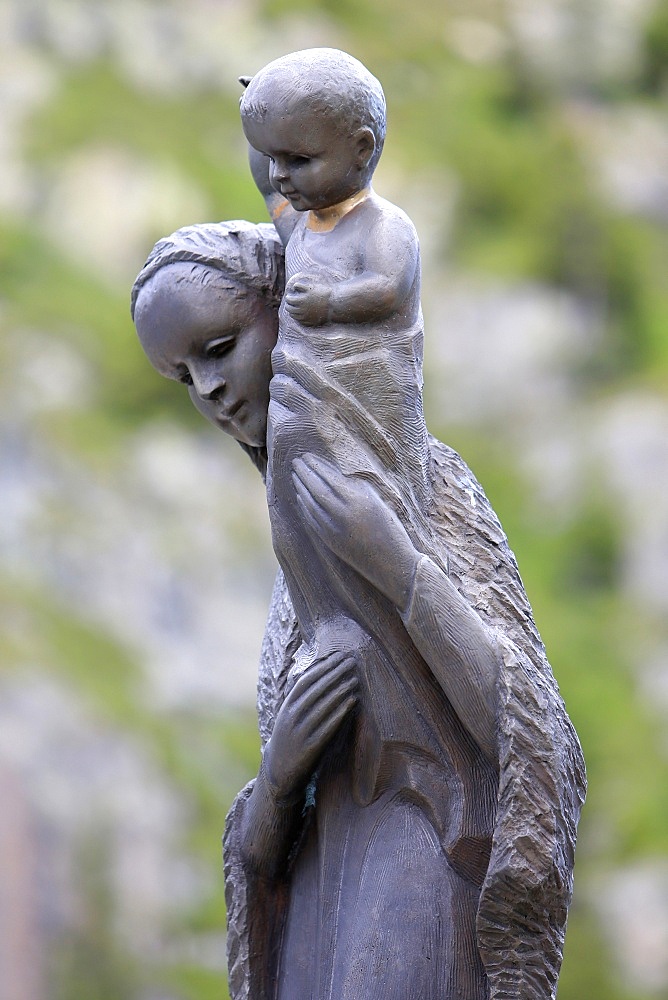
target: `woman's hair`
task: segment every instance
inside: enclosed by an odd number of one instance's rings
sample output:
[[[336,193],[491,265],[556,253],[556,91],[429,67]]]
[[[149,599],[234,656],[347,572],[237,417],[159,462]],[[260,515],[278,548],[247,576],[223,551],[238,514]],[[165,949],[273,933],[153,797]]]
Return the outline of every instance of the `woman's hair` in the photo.
[[[256,291],[272,305],[278,305],[284,290],[284,256],[283,247],[273,225],[251,223],[241,220],[229,222],[198,224],[182,228],[157,242],[148,257],[133,286],[131,296],[131,313],[134,320],[137,301],[140,291],[157,272],[167,265],[184,262],[202,266],[219,272],[234,283]]]

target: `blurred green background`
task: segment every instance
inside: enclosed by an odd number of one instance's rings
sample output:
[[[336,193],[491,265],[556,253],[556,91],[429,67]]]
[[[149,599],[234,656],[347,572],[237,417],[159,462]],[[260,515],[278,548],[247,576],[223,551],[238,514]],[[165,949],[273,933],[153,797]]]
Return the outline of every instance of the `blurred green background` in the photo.
[[[350,50],[383,81],[388,101],[389,132],[375,187],[413,216],[423,244],[427,406],[430,430],[460,451],[481,480],[506,529],[588,763],[590,790],[582,825],[559,1000],[647,1000],[668,995],[668,3],[663,0],[196,0],[186,1],[0,0],[0,719],[0,978],[4,1000],[203,1000],[226,997],[220,840],[226,808],[257,765],[258,747],[253,705],[255,668],[274,571],[261,481],[240,449],[202,422],[178,387],[151,372],[136,343],[128,309],[129,286],[156,238],[188,222],[265,216],[248,174],[237,109],[237,77],[294,48],[326,44]]]

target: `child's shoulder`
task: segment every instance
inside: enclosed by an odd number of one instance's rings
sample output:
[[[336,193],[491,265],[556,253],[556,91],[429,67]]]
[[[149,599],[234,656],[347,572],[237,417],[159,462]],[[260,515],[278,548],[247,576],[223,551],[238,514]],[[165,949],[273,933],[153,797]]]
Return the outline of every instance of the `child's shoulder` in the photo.
[[[371,226],[381,232],[389,234],[393,233],[396,237],[413,242],[417,240],[417,232],[411,220],[403,210],[393,203],[373,192],[364,203],[366,219]]]

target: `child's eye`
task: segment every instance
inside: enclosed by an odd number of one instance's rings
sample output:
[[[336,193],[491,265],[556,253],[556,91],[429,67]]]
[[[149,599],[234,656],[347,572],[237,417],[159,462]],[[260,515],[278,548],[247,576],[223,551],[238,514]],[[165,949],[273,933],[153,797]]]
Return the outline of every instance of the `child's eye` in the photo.
[[[186,369],[178,378],[179,382],[188,386],[192,385],[193,381],[191,375]]]
[[[307,156],[298,155],[292,157],[292,164],[298,167],[310,163],[311,158]]]

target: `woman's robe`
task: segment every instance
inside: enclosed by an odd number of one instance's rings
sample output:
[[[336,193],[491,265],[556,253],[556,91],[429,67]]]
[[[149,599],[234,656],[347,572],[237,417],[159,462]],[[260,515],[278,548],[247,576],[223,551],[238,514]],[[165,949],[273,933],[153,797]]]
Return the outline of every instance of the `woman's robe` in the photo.
[[[290,864],[290,882],[281,942],[275,969],[276,1000],[372,1000],[403,1000],[409,994],[424,1000],[487,1000],[485,977],[475,940],[476,905],[491,849],[497,786],[496,763],[484,754],[447,698],[448,664],[426,662],[395,607],[380,591],[313,537],[300,514],[292,471],[295,458],[310,453],[331,463],[341,473],[375,489],[399,518],[418,550],[439,557],[432,544],[428,438],[422,408],[422,333],[418,267],[404,303],[383,321],[302,327],[283,302],[270,386],[267,493],[274,548],[286,580],[304,644],[292,674],[329,651],[354,651],[359,684],[357,708],[321,759],[315,779],[315,807]],[[347,244],[358,245],[360,218],[371,209],[365,202],[342,219],[332,234],[312,233],[305,224],[298,225],[286,248],[286,274],[326,272],[335,280],[332,270]],[[477,718],[482,697],[473,691],[468,717]]]
[[[432,557],[421,560],[409,608],[401,624],[414,648],[412,663],[436,664],[442,653],[443,592],[439,585],[444,570],[493,634],[503,657],[498,689],[498,782],[484,769],[447,703],[432,691],[426,700],[444,710],[445,731],[456,735],[462,757],[446,736],[444,754],[432,777],[401,774],[401,753],[388,768],[378,756],[367,755],[372,780],[370,797],[346,805],[337,831],[335,797],[361,794],[344,787],[356,768],[324,763],[324,801],[319,802],[316,782],[316,832],[307,808],[304,817],[305,834],[284,880],[271,885],[243,867],[239,834],[244,804],[252,786],[240,793],[228,817],[225,840],[229,972],[233,1000],[268,1000],[291,988],[321,1000],[335,983],[365,989],[365,973],[351,972],[348,957],[337,964],[337,948],[343,952],[351,939],[355,956],[374,955],[374,937],[356,943],[344,926],[338,946],[339,925],[330,898],[319,899],[323,857],[320,847],[333,823],[339,856],[347,824],[369,842],[375,810],[389,820],[387,843],[399,845],[389,873],[378,870],[376,888],[383,900],[408,917],[420,903],[402,911],[405,887],[419,883],[430,887],[422,924],[406,924],[402,940],[390,927],[390,938],[396,941],[396,967],[435,962],[440,970],[424,980],[425,995],[507,998],[545,1000],[555,995],[572,881],[575,829],[585,790],[584,768],[577,738],[567,716],[537,632],[512,554],[483,490],[455,452],[430,439]],[[279,573],[263,647],[258,703],[263,744],[268,739],[302,640],[283,579]],[[482,775],[482,815],[473,806],[474,828],[449,815],[454,775],[472,788]],[[365,872],[363,861],[332,857],[341,893],[338,910],[356,909],[357,899],[351,898],[355,878]],[[330,979],[291,981],[285,969],[285,946],[307,977],[321,959]],[[315,914],[324,901],[328,908],[331,933],[324,954],[312,934]],[[440,923],[455,898],[458,918],[435,936],[428,906],[438,909]],[[423,869],[398,878],[410,842]],[[301,911],[307,948],[301,956],[290,928]],[[392,959],[384,944],[379,950],[386,968]],[[367,905],[375,890],[372,883],[362,891]],[[318,828],[318,809],[324,810],[324,835]],[[457,983],[469,968],[474,981]],[[437,717],[426,722],[438,733]],[[484,806],[492,786],[494,801]],[[346,776],[338,788],[337,774]]]

